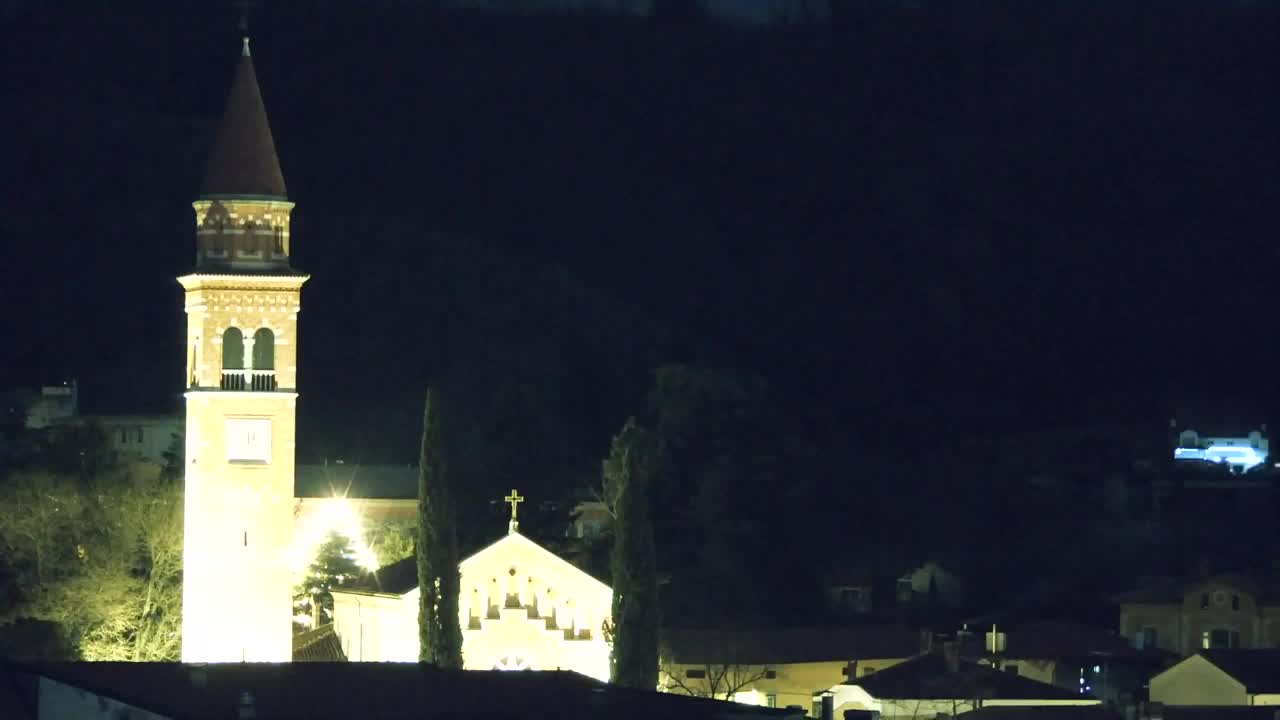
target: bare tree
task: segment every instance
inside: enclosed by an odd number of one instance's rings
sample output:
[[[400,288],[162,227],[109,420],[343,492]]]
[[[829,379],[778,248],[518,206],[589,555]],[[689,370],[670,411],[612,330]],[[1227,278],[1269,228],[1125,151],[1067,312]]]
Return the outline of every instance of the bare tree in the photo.
[[[670,658],[665,652],[660,667],[660,686],[666,692],[713,699],[734,700],[739,693],[752,689],[756,683],[769,677],[773,668],[763,665],[726,663],[676,664]]]
[[[182,536],[182,491],[179,485],[161,479],[155,468],[122,467],[88,487],[65,477],[43,473],[17,475],[6,479],[0,504],[9,511],[0,516],[0,541],[17,573],[24,594],[3,619],[30,618],[58,623],[76,641],[81,657],[87,660],[157,661],[177,659],[180,643]]]

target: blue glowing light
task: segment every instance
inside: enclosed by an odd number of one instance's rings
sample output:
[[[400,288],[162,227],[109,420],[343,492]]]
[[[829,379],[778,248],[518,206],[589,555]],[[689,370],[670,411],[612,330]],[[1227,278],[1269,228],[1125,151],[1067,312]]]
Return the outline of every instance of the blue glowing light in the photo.
[[[1242,472],[1250,469],[1264,462],[1265,456],[1256,449],[1247,445],[1248,441],[1244,440],[1238,445],[1216,444],[1206,448],[1176,448],[1174,452],[1174,460],[1196,460],[1217,463],[1225,463]]]

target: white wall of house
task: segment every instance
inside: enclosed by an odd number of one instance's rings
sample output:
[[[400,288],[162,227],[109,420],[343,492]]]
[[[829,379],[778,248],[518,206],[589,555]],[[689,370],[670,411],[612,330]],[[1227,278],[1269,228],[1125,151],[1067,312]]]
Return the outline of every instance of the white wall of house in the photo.
[[[1152,678],[1150,682],[1150,700],[1168,705],[1190,705],[1201,706],[1224,705],[1231,706],[1249,704],[1249,698],[1244,685],[1199,655],[1193,655]]]

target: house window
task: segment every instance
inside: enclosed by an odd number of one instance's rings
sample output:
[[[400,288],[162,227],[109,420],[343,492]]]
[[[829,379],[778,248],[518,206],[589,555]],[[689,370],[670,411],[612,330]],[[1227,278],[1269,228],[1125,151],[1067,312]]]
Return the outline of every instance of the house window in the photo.
[[[1156,628],[1148,626],[1141,629],[1134,638],[1134,647],[1139,650],[1148,649],[1155,649],[1157,646],[1157,641],[1158,637]]]
[[[773,693],[766,694],[765,703],[766,707],[775,708],[777,707],[777,695]]]
[[[897,599],[899,603],[909,603],[913,599],[914,593],[912,584],[912,580],[909,576],[901,578],[897,581]]]
[[[777,679],[777,670],[764,670],[764,679]]]
[[[1203,649],[1231,649],[1240,647],[1240,639],[1238,631],[1223,629],[1213,629],[1202,632],[1202,645]]]
[[[706,677],[706,671],[703,669],[687,669],[686,672],[686,678],[691,679],[702,679]]]

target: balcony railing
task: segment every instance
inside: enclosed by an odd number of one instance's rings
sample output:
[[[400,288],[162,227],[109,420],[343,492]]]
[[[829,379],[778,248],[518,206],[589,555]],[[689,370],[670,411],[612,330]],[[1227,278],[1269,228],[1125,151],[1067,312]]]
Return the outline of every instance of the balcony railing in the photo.
[[[277,385],[273,370],[231,369],[223,369],[220,386],[221,390],[265,392],[277,390]]]

